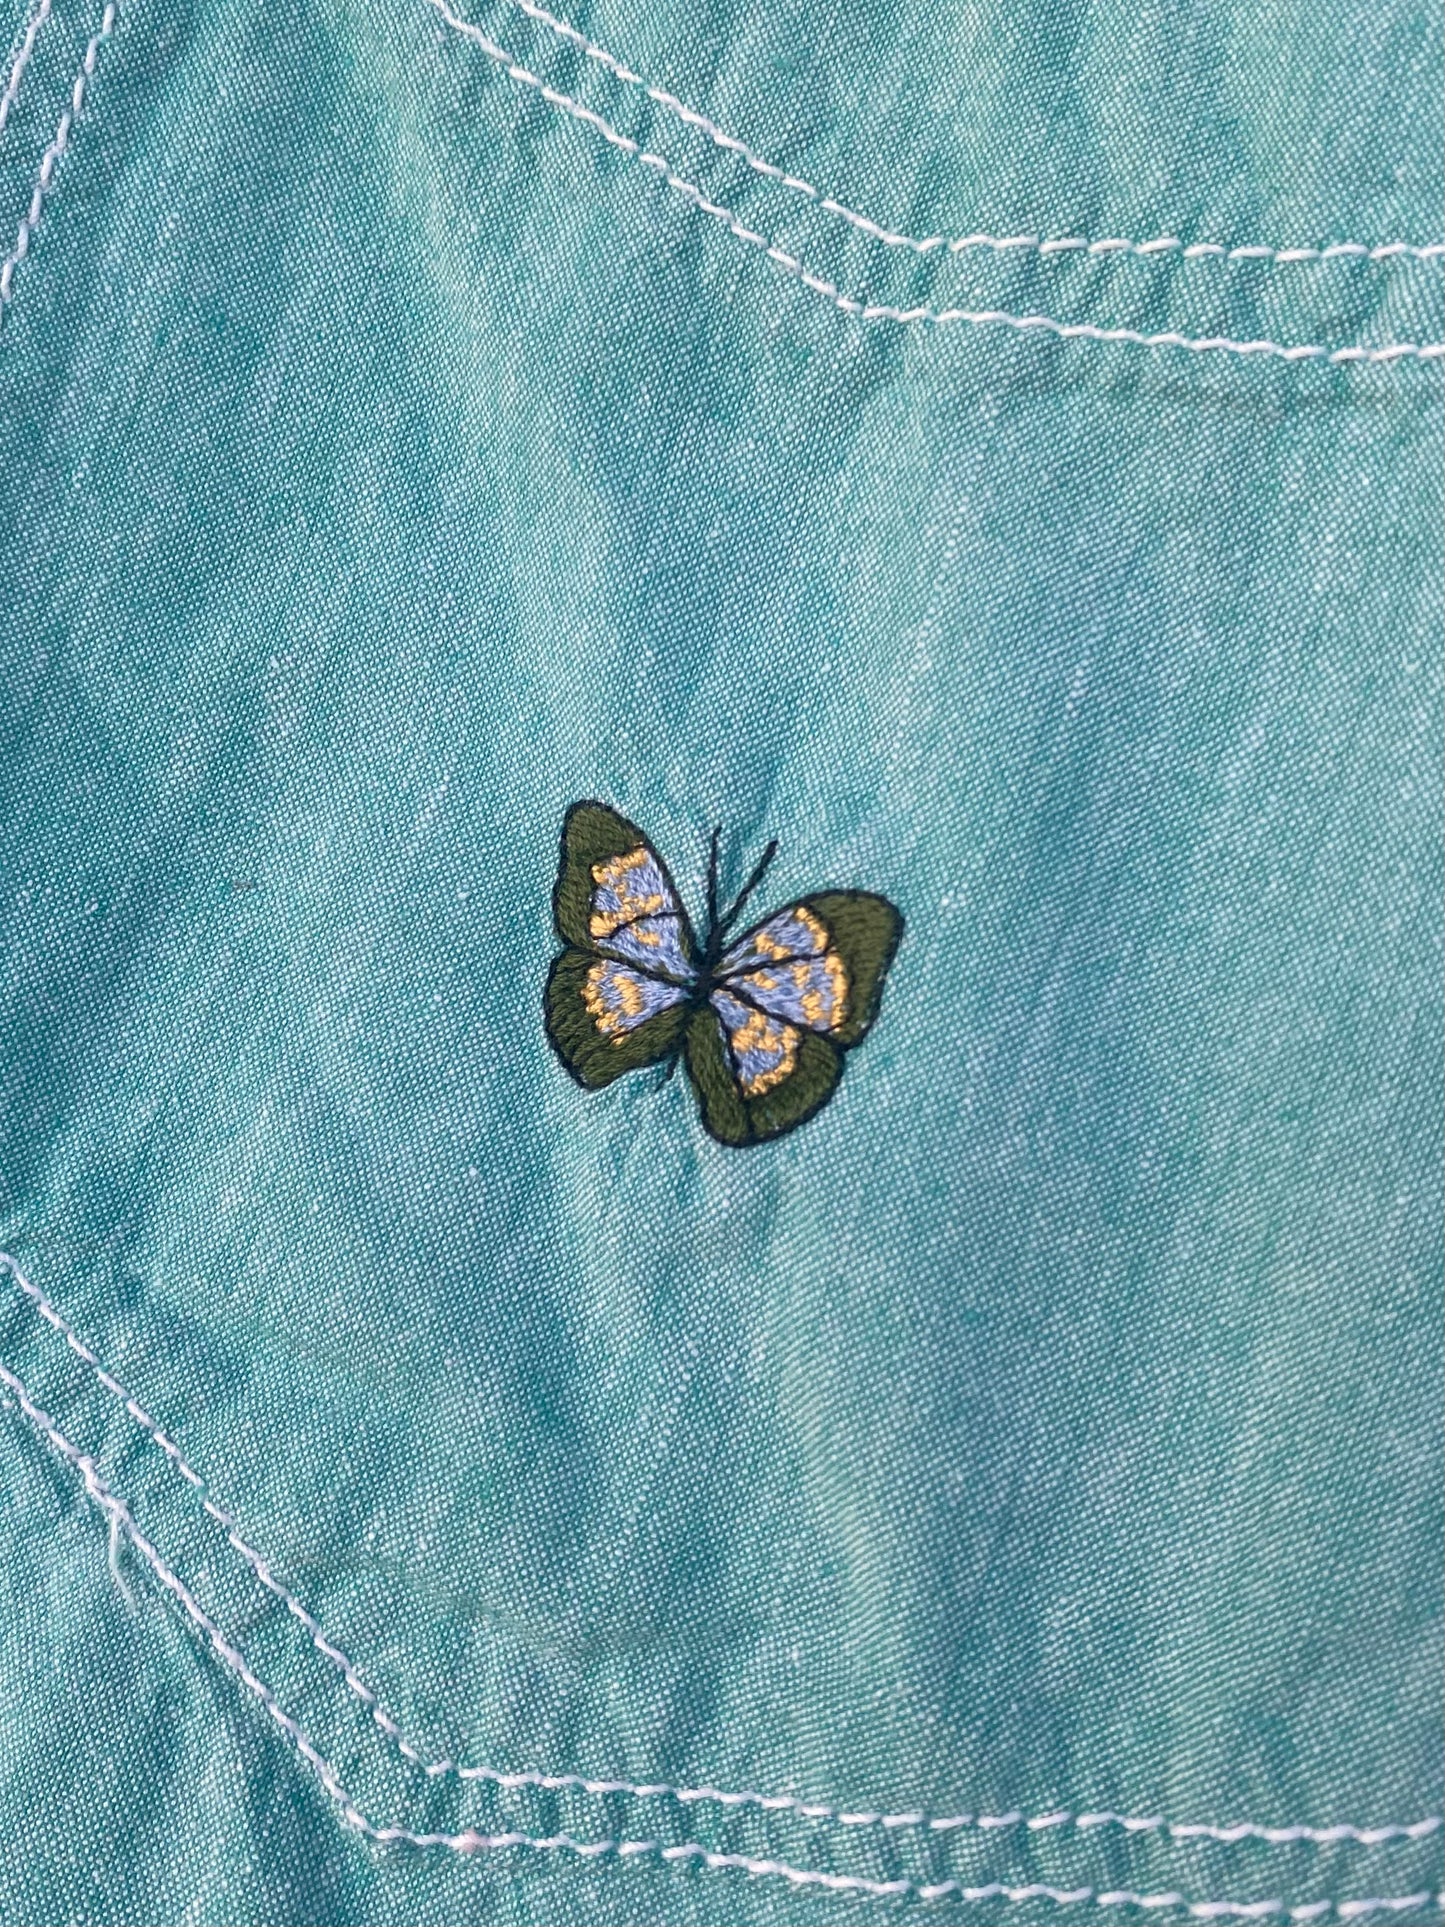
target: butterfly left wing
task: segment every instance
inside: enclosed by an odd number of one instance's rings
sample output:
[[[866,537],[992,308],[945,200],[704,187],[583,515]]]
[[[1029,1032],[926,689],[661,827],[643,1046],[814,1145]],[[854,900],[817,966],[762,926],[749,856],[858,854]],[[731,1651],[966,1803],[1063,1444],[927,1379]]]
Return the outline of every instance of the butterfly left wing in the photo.
[[[578,1083],[589,1089],[599,1089],[626,1072],[659,1061],[677,1045],[685,1027],[691,993],[688,987],[664,981],[616,960],[569,948],[554,959],[546,985],[545,1008],[547,1034],[563,1063]]]
[[[587,801],[572,804],[564,820],[558,876],[553,895],[555,924],[562,942],[577,949],[613,956],[650,974],[688,985],[695,979],[695,945],[686,912],[668,870],[638,827],[603,804]]]
[[[564,820],[558,876],[553,897],[555,925],[566,948],[552,963],[545,994],[547,1033],[567,1069],[585,1088],[600,1088],[625,1072],[660,1060],[679,1043],[696,974],[694,941],[684,907],[667,870],[638,827],[601,803],[574,803]]]
[[[837,891],[808,896],[776,912],[735,941],[719,963],[706,1009],[696,1012],[686,1034],[688,1066],[709,1132],[725,1144],[740,1145],[779,1135],[814,1114],[829,1099],[840,1077],[844,1052],[862,1040],[876,1015],[883,980],[902,933],[902,917],[888,900],[867,892]]]

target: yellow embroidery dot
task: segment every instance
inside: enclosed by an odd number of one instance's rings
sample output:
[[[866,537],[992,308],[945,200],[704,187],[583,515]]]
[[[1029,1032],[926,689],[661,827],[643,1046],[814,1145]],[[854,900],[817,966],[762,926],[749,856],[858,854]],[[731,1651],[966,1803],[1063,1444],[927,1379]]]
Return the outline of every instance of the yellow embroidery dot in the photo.
[[[849,989],[847,971],[841,956],[835,950],[827,950],[823,958],[823,968],[828,978],[831,992],[831,1008],[829,1014],[829,1029],[837,1030],[845,1023],[848,1011],[848,993]]]
[[[799,1040],[797,1031],[788,1026],[774,1023],[760,1011],[753,1010],[733,1036],[733,1048],[738,1055],[761,1055],[777,1060],[763,1069],[740,1079],[745,1094],[751,1097],[761,1094],[781,1083],[795,1068]]]
[[[591,965],[583,985],[582,999],[599,1032],[620,1047],[625,1040],[626,1030],[623,1020],[625,1015],[636,1015],[642,1008],[642,992],[636,981],[618,972],[609,976],[611,966],[605,961]],[[620,1010],[606,1000],[604,992],[609,982],[615,985],[621,1005]]]
[[[821,920],[804,907],[798,905],[793,912],[795,918],[809,934],[815,951],[825,950],[828,943],[828,932]]]

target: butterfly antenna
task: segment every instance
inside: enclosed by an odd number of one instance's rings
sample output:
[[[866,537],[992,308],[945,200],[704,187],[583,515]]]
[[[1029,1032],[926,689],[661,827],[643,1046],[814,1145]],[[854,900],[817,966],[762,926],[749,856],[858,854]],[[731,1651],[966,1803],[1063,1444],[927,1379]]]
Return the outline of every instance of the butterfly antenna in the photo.
[[[775,856],[779,847],[777,839],[771,839],[741,892],[723,920],[722,928],[726,930],[732,926],[763,879]]]
[[[715,826],[711,834],[707,888],[707,904],[710,934],[718,928],[718,881],[721,826]]]

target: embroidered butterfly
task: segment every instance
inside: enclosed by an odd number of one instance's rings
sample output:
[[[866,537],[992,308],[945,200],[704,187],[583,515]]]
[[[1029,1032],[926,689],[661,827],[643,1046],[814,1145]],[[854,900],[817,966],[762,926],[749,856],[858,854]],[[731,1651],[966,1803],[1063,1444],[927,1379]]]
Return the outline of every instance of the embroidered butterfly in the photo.
[[[548,1037],[567,1070],[586,1089],[599,1089],[628,1071],[684,1057],[708,1133],[724,1145],[741,1146],[778,1136],[815,1114],[836,1089],[846,1052],[863,1040],[876,1014],[883,980],[902,933],[903,917],[884,897],[859,891],[829,891],[800,898],[729,939],[777,852],[777,841],[770,843],[734,903],[720,915],[718,899],[719,831],[713,830],[707,882],[708,931],[700,947],[670,872],[636,826],[603,804],[582,800],[566,812],[553,904],[557,934],[566,947],[552,963],[544,996]]]

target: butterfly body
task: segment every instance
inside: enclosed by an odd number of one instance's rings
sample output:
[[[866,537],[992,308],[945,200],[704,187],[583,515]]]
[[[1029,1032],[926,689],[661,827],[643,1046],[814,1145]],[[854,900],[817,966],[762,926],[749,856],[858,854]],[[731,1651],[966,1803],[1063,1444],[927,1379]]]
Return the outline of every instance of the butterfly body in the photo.
[[[830,1097],[842,1071],[843,1053],[862,1040],[876,1013],[881,984],[902,932],[902,917],[885,898],[861,891],[827,891],[795,900],[735,937],[731,934],[777,851],[771,843],[732,907],[720,914],[717,895],[718,833],[714,833],[709,871],[707,935],[699,945],[680,895],[666,867],[638,827],[602,803],[574,803],[564,822],[553,915],[564,948],[549,972],[545,1002],[548,1036],[569,1073],[586,1089],[599,1089],[630,1069],[684,1060],[710,1135],[735,1147],[777,1136],[813,1115]]]

